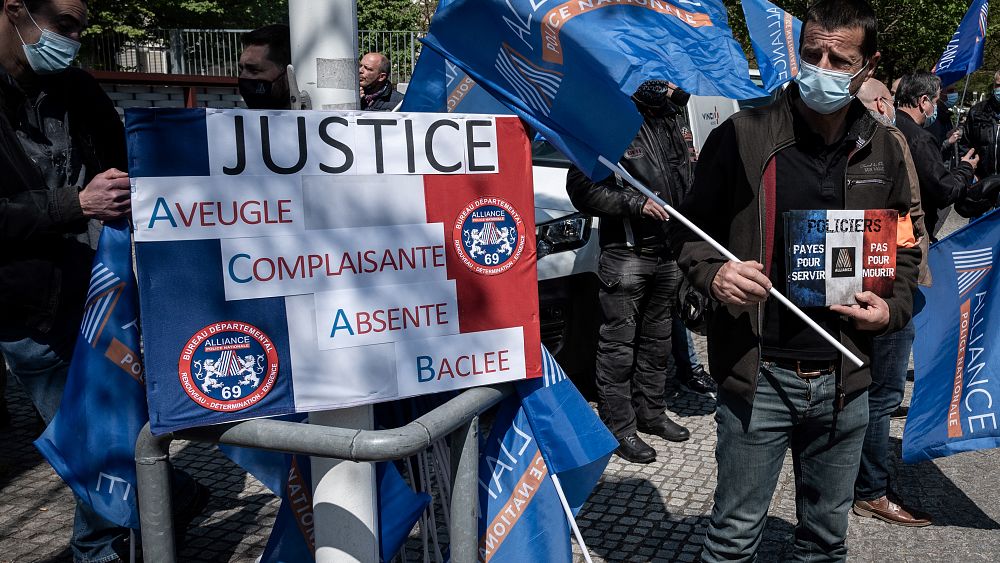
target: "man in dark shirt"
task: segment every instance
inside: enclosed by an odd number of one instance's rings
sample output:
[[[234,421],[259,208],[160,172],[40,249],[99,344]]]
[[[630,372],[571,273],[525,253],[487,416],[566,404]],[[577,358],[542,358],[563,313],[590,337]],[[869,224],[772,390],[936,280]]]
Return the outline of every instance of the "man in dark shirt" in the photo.
[[[940,78],[924,70],[902,76],[894,99],[898,108],[896,125],[906,137],[919,179],[921,198],[925,213],[925,223],[932,242],[936,239],[939,211],[962,200],[979,200],[983,198],[982,183],[972,187],[975,170],[980,160],[974,149],[969,149],[954,169],[949,170],[942,161],[939,142],[926,128],[937,120],[940,91]]]
[[[390,79],[390,71],[391,67],[389,59],[383,54],[376,52],[371,52],[362,57],[359,64],[359,74],[361,105],[361,109],[365,111],[393,111],[399,106],[404,96],[397,91]]]
[[[855,477],[868,418],[867,388],[871,380],[867,365],[856,367],[797,317],[768,298],[772,285],[784,290],[786,250],[782,214],[786,210],[889,209],[898,212],[895,279],[890,297],[863,291],[854,295],[855,304],[808,308],[804,312],[865,363],[873,335],[902,327],[910,318],[919,255],[910,220],[910,175],[900,142],[854,98],[862,83],[873,74],[879,60],[875,13],[865,0],[818,0],[807,9],[801,31],[799,74],[774,105],[739,112],[710,133],[699,159],[694,186],[680,211],[731,251],[740,261],[731,260],[688,230],[676,226],[671,233],[680,265],[694,286],[715,300],[708,328],[710,369],[719,384],[716,418],[718,477],[711,520],[700,559],[705,562],[754,560],[760,545],[768,509],[787,451],[791,451],[796,474],[796,524],[790,561],[842,561],[847,557],[846,534]]]
[[[287,25],[275,24],[262,27],[247,33],[241,39],[243,50],[239,59],[239,91],[249,109],[290,109],[290,97],[287,74],[287,68],[290,63],[290,31]]]

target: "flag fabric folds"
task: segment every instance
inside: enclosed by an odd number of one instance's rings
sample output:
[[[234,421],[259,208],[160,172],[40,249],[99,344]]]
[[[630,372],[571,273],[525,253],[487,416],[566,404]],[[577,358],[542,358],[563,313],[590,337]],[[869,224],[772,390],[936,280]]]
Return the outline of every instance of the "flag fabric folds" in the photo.
[[[724,6],[717,0],[678,4],[660,0],[631,0],[619,2],[574,1],[553,5],[532,0],[456,0],[436,14],[424,43],[465,71],[477,83],[527,121],[593,179],[601,179],[610,172],[596,161],[598,154],[615,162],[624,152],[642,122],[629,97],[643,81],[654,78],[668,79],[694,94],[724,96],[741,99],[765,96],[750,80],[747,61],[729,29]]]
[[[476,114],[511,114],[510,110],[479,86],[461,69],[453,63],[445,59],[432,49],[424,49],[421,53],[408,86],[400,111],[405,112],[471,113]],[[450,2],[443,0],[438,4],[437,11],[441,11]]]
[[[137,435],[148,420],[139,345],[137,295],[132,269],[130,232],[126,221],[104,226],[93,266],[83,319],[77,339],[64,393],[58,412],[35,445],[73,492],[103,517],[118,525],[133,528],[139,528],[134,451]]]
[[[914,317],[916,336],[913,348],[915,377],[913,395],[903,436],[902,457],[905,462],[912,463],[962,452],[998,447],[1000,443],[998,412],[1000,405],[1000,349],[996,345],[1000,338],[1000,272],[996,272],[1000,247],[1000,212],[994,211],[931,246],[929,260],[934,282],[932,287],[921,287],[917,302],[924,301],[923,309]]]
[[[752,45],[765,90],[771,92],[781,85],[793,79],[798,74],[799,60],[798,56],[801,21],[768,0],[743,0],[742,5]]]
[[[506,399],[499,408],[489,437],[480,457],[480,559],[484,561],[571,561],[570,527],[550,474],[558,474],[567,501],[574,513],[578,512],[595,486],[618,443],[590,407],[547,350],[543,349],[543,379],[516,383],[517,394]]]
[[[950,85],[979,69],[983,65],[984,48],[989,6],[987,0],[973,0],[968,10],[932,71],[941,78],[942,87]]]

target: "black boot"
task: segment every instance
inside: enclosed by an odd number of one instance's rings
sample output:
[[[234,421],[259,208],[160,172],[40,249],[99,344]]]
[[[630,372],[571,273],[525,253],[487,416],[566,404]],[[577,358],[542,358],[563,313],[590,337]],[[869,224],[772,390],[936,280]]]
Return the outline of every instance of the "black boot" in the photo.
[[[615,451],[616,454],[626,460],[635,463],[650,463],[656,460],[656,451],[637,435],[633,433],[619,439],[619,446]]]

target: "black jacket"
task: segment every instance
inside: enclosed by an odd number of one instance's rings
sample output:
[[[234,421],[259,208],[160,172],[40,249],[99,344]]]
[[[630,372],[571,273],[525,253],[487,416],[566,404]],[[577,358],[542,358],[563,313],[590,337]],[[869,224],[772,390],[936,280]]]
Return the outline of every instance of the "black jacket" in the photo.
[[[924,222],[933,239],[937,233],[931,232],[937,223],[939,211],[957,202],[965,197],[975,172],[972,166],[966,162],[960,162],[953,170],[949,170],[941,160],[940,144],[931,132],[919,125],[904,111],[897,111],[896,125],[903,133],[906,138],[915,166],[920,187],[921,200],[925,214]]]
[[[1000,159],[998,155],[1000,151],[1000,104],[991,92],[985,100],[973,106],[969,111],[963,125],[963,142],[975,149],[980,158],[976,171],[976,175],[981,178],[1000,173]]]
[[[391,82],[386,82],[387,87],[382,90],[374,97],[369,105],[365,107],[365,101],[362,97],[361,104],[362,111],[393,111],[403,100],[403,94],[397,91]]]
[[[633,246],[645,250],[658,251],[667,247],[667,223],[644,217],[641,212],[648,198],[614,174],[599,183],[593,182],[573,165],[567,175],[567,192],[574,206],[582,212],[601,218],[600,231],[601,248],[623,248]],[[673,206],[679,205],[690,189],[692,172],[688,149],[677,121],[682,114],[678,112],[668,117],[646,118],[632,143],[621,160],[625,169],[648,188]]]
[[[785,249],[767,248],[775,229],[774,205],[775,175],[770,167],[777,152],[795,143],[791,106],[798,97],[798,87],[793,83],[773,105],[740,111],[710,133],[697,164],[694,186],[680,212],[727,248],[741,260],[757,260],[769,271],[770,262]],[[899,330],[911,319],[912,294],[915,289],[920,252],[912,236],[910,176],[902,143],[886,128],[877,123],[859,101],[853,101],[848,123],[859,138],[858,147],[850,154],[843,184],[845,209],[895,209],[900,215],[897,244],[896,273],[892,296],[885,299],[891,316],[886,332]],[[762,305],[739,307],[716,303],[709,318],[708,336],[710,371],[722,387],[752,403],[761,362]],[[678,251],[678,264],[696,289],[710,296],[712,280],[728,259],[681,224],[672,225],[671,242]],[[836,379],[839,399],[866,389],[871,382],[869,362],[874,334],[856,329],[851,322],[841,321],[839,341],[866,363],[859,368],[842,358]]]
[[[112,103],[96,81],[82,69],[70,68],[64,73],[43,77],[38,105],[32,104],[10,76],[0,70],[0,228],[0,324],[7,328],[48,331],[57,311],[83,307],[94,253],[86,236],[88,222],[80,208],[79,191],[97,174],[113,166],[126,171],[125,130]],[[47,119],[56,119],[68,128],[70,151],[41,158],[49,141],[45,135],[46,127],[36,128],[31,123],[43,122]],[[65,166],[69,176],[76,179],[73,185],[46,185],[52,166]],[[18,135],[25,136],[36,149],[32,159],[23,147]]]

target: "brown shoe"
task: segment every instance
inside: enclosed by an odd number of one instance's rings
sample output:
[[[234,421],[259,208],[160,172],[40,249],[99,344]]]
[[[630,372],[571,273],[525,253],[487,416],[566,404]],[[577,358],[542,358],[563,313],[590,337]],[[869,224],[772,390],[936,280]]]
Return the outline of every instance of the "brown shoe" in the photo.
[[[929,517],[916,511],[905,508],[884,496],[877,499],[868,501],[856,500],[853,505],[853,512],[859,516],[876,518],[891,524],[912,527],[921,527],[930,525],[931,521]]]

